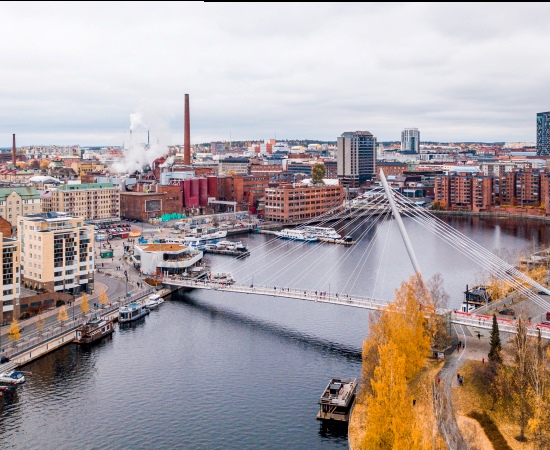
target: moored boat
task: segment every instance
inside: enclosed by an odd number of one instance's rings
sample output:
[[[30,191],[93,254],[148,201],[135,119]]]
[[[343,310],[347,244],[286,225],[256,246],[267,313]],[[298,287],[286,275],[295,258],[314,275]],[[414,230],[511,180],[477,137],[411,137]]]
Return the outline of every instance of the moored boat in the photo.
[[[296,229],[289,229],[287,228],[282,230],[274,232],[276,236],[283,239],[289,239],[297,241],[310,242],[315,242],[319,239],[315,236],[305,231]]]
[[[355,400],[357,387],[357,378],[352,378],[346,379],[332,378],[321,396],[319,403],[320,409],[317,415],[317,420],[344,422],[348,422],[350,417],[351,411]]]
[[[112,334],[114,331],[113,319],[94,319],[78,328],[76,331],[76,338],[74,342],[81,345],[91,344],[99,340],[105,336]]]
[[[151,294],[153,295],[150,295],[146,301],[145,300],[144,306],[150,310],[156,309],[160,304],[164,302],[164,300],[160,295],[156,294]]]
[[[25,376],[20,372],[15,370],[12,370],[1,373],[0,374],[0,383],[7,384],[15,385],[24,383],[26,380]]]
[[[149,314],[149,311],[144,305],[135,303],[131,303],[127,305],[120,307],[119,312],[119,323],[126,323],[131,322],[137,320],[146,315]]]

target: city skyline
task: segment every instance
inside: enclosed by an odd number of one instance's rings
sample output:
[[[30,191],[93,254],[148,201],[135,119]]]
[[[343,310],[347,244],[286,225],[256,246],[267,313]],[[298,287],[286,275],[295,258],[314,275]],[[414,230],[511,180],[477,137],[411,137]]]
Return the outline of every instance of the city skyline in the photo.
[[[144,123],[162,142],[183,143],[184,94],[190,94],[192,144],[213,141],[279,139],[314,139],[334,142],[343,132],[369,129],[380,141],[398,141],[403,128],[420,128],[424,141],[447,142],[536,142],[536,114],[550,109],[550,95],[545,88],[550,66],[538,53],[550,39],[544,32],[550,9],[546,4],[368,4],[312,4],[270,5],[170,3],[106,4],[52,2],[44,4],[7,3],[0,6],[0,36],[3,40],[0,97],[0,147],[10,148],[12,132],[17,134],[17,145],[79,144],[85,146],[121,145],[130,126],[130,115],[140,113]]]

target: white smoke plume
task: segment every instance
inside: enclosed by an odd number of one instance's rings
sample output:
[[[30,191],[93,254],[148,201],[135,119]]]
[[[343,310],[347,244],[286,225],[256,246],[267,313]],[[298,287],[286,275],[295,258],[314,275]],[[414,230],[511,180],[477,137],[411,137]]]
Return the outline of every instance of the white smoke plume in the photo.
[[[144,166],[151,165],[154,160],[168,153],[168,140],[170,136],[168,122],[159,115],[139,111],[130,115],[130,131],[125,133],[124,140],[124,157],[112,165],[112,171],[118,173],[134,173],[136,170],[141,172]]]

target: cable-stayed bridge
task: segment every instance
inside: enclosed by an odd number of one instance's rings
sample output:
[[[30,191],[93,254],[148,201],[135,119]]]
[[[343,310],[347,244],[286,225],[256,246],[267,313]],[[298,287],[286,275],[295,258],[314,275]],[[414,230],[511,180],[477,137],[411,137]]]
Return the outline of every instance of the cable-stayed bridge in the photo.
[[[362,272],[373,251],[375,240],[387,240],[388,236],[381,236],[381,227],[375,226],[389,222],[394,218],[398,226],[414,270],[419,275],[421,271],[401,218],[405,216],[476,264],[491,276],[513,287],[517,293],[546,311],[550,309],[550,303],[536,294],[542,291],[550,294],[550,291],[445,222],[441,220],[428,210],[415,204],[412,200],[391,189],[381,172],[382,186],[351,202],[344,207],[339,206],[299,226],[298,230],[310,225],[330,227],[346,226],[347,234],[357,235],[355,241],[368,240],[367,248],[354,245],[347,247],[335,261],[331,261],[329,265],[321,258],[315,259],[315,253],[323,243],[315,243],[296,241],[293,246],[288,246],[288,240],[270,239],[259,248],[265,247],[264,257],[268,263],[260,263],[252,256],[245,262],[229,269],[237,283],[229,284],[214,279],[192,280],[168,276],[161,281],[167,285],[192,289],[214,289],[219,291],[290,298],[308,301],[379,310],[388,305],[389,300],[356,293],[364,276]],[[338,293],[327,291],[321,291],[297,287],[307,285],[306,281],[314,276],[328,278],[322,273],[336,270],[344,265],[352,255],[357,262]],[[464,314],[454,311],[447,311],[452,322],[490,330],[492,325],[487,316]],[[531,324],[528,333],[535,335],[540,331],[543,338],[550,338],[550,328],[543,325]],[[515,325],[506,318],[499,321],[502,331],[515,332]],[[379,280],[382,268],[380,266],[374,282]],[[285,280],[285,286],[280,286],[281,275]],[[303,262],[310,256],[309,265]],[[250,283],[241,280],[253,278]]]

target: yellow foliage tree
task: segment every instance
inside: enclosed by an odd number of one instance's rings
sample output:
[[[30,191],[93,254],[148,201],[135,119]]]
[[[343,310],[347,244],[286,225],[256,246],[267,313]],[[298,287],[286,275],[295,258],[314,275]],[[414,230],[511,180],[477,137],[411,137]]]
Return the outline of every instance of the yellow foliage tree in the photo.
[[[109,300],[108,299],[108,295],[107,297],[106,291],[102,291],[99,296],[99,302],[101,305],[105,305],[107,304]]]
[[[61,306],[58,315],[58,321],[61,322],[65,321],[69,319],[66,308],[65,306]]]
[[[416,424],[412,408],[412,398],[407,390],[406,357],[393,341],[379,346],[380,361],[374,372],[374,377],[371,382],[372,392],[368,400],[366,429],[362,445],[364,450],[397,449],[423,449],[421,431]]]
[[[9,340],[14,341],[18,341],[20,338],[21,334],[21,330],[18,324],[18,323],[17,319],[13,319],[13,320],[10,327],[8,331],[8,336]]]
[[[40,169],[44,169],[48,168],[49,164],[50,164],[50,160],[44,159],[40,162],[39,168],[40,166]]]
[[[427,291],[421,278],[414,275],[407,281],[401,284],[400,288],[396,290],[396,300],[384,309],[378,320],[374,320],[371,326],[371,332],[366,347],[372,346],[376,348],[387,342],[394,342],[399,350],[405,355],[405,374],[408,379],[412,378],[423,366],[424,360],[430,349],[430,339],[429,324],[426,316],[433,312],[433,307],[430,302]]]
[[[22,169],[26,169],[27,167],[27,163],[23,161],[17,161],[16,163],[16,167]]]
[[[86,293],[83,293],[80,308],[81,306],[81,309],[82,313],[86,314],[89,310],[89,304],[88,299]]]

